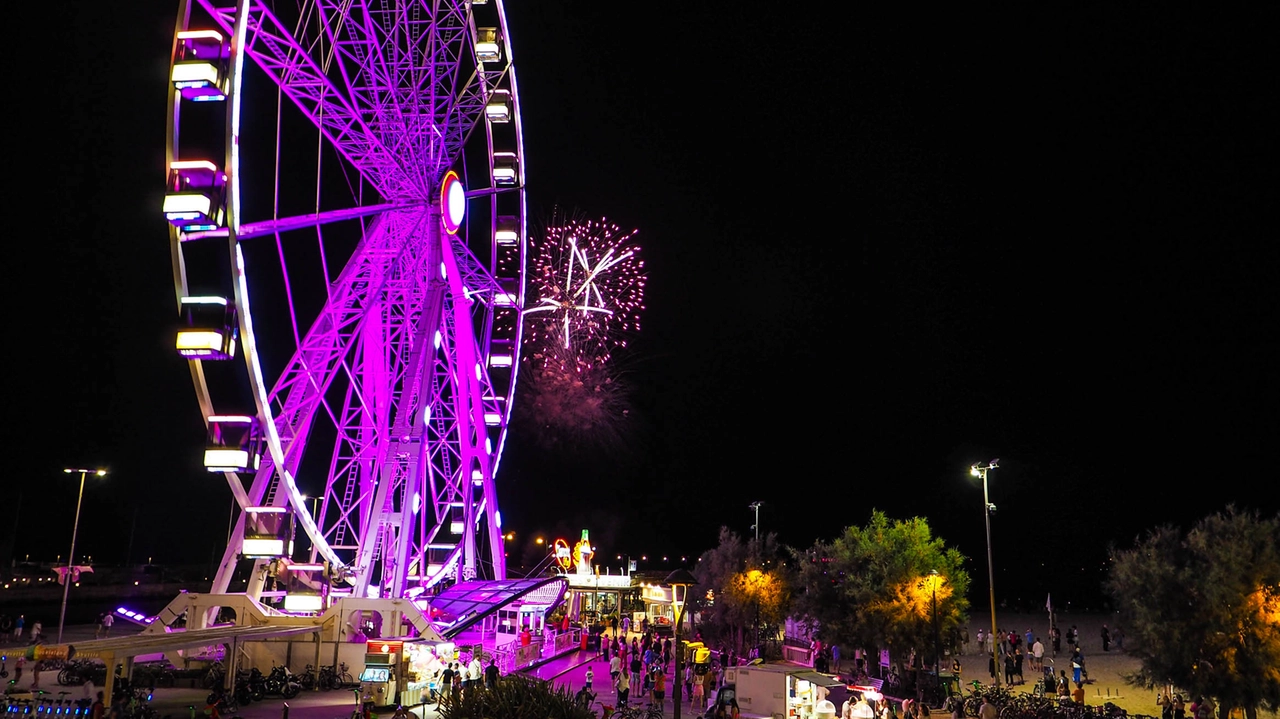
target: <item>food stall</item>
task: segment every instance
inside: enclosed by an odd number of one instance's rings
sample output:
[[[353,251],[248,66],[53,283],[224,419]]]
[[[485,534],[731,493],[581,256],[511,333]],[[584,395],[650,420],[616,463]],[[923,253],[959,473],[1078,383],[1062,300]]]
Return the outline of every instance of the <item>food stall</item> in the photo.
[[[842,704],[848,692],[845,683],[835,676],[816,672],[807,667],[791,664],[775,663],[728,668],[725,673],[725,684],[732,684],[741,715],[747,717],[781,717],[785,719],[819,719],[821,702],[828,701],[838,706]]]
[[[377,707],[397,706],[415,706],[430,701],[430,680],[449,662],[457,659],[457,651],[453,642],[434,642],[415,640],[388,640],[374,639],[366,642],[365,666],[360,676],[362,701]]]

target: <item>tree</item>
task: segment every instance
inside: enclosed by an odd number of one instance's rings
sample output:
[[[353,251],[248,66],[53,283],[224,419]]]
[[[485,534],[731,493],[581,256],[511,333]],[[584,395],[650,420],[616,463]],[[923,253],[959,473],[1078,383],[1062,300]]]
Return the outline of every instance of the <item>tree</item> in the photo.
[[[950,636],[956,627],[967,620],[969,576],[962,567],[966,559],[958,550],[946,547],[942,539],[933,537],[926,519],[890,520],[884,513],[874,510],[866,527],[847,527],[832,543],[817,542],[811,549],[794,553],[797,571],[794,613],[818,626],[819,637],[829,643],[869,649],[888,647],[895,662],[901,660],[909,650],[916,649],[922,657],[932,658],[935,638]]]
[[[790,580],[779,559],[781,548],[773,532],[758,540],[745,540],[727,528],[721,527],[719,546],[702,554],[694,570],[699,598],[692,606],[701,611],[702,623],[700,628],[705,640],[731,646],[740,652],[755,638],[757,629],[762,640],[776,636],[780,627],[789,613],[791,598]]]
[[[1226,511],[1204,518],[1184,536],[1174,527],[1158,527],[1132,549],[1113,552],[1114,565],[1105,586],[1115,600],[1131,641],[1129,653],[1141,659],[1141,669],[1128,679],[1135,685],[1147,687],[1173,684],[1195,694],[1217,697],[1221,717],[1225,718],[1232,707],[1241,707],[1251,719],[1255,719],[1258,707],[1273,711],[1280,707],[1280,516],[1267,520],[1228,506]]]

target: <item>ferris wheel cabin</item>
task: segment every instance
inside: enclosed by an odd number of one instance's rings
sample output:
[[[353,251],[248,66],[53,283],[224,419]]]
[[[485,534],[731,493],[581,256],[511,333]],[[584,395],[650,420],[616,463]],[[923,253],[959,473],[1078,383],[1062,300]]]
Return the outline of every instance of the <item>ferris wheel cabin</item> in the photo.
[[[230,53],[230,47],[221,34],[214,30],[191,30],[177,33],[177,56],[172,66],[171,82],[184,99],[196,102],[221,101],[226,99],[225,81]]]
[[[163,211],[167,220],[184,232],[218,229],[225,221],[223,199],[225,191],[226,176],[213,162],[206,160],[174,161],[170,165],[167,189],[163,205]]]
[[[209,433],[204,458],[205,468],[211,472],[246,472],[255,471],[260,467],[263,445],[263,441],[255,419],[247,416],[212,416],[208,418]]]
[[[214,360],[228,360],[234,358],[238,331],[234,304],[221,297],[183,297],[180,302],[180,314],[183,326],[178,331],[175,345],[180,356],[191,359]]]
[[[286,507],[250,507],[245,510],[246,514],[245,531],[240,553],[241,559],[273,559],[292,556],[294,546],[294,524],[291,512]]]

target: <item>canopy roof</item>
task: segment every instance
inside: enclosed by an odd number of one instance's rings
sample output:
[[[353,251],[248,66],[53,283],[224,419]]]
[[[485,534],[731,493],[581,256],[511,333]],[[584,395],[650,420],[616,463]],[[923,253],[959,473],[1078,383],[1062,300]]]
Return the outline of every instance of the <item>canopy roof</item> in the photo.
[[[438,595],[427,598],[430,608],[429,616],[433,624],[444,637],[451,638],[500,609],[507,606],[540,605],[552,608],[560,602],[568,587],[568,579],[562,576],[519,579],[473,581],[458,583],[446,589]]]

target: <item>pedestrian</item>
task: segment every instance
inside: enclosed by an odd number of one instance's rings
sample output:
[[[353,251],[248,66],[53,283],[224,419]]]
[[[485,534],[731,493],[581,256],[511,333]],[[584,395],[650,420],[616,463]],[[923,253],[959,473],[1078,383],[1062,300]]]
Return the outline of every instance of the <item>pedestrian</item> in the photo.
[[[1023,667],[1024,661],[1022,652],[1019,651],[1014,654],[1015,663],[1014,668],[1014,673],[1018,678],[1018,684],[1025,684],[1025,679],[1023,673]]]
[[[1044,645],[1037,636],[1031,650],[1033,659],[1032,666],[1033,671],[1042,671],[1044,667],[1043,661]]]
[[[32,677],[33,675],[32,690],[38,690],[41,673],[43,669],[43,661],[36,661],[33,666]]]
[[[660,710],[665,708],[665,699],[666,683],[665,674],[661,672],[656,672],[653,687],[653,697],[654,701]]]
[[[103,613],[99,615],[97,622],[97,626],[95,632],[95,639],[101,638],[104,630],[104,626],[103,622],[107,614]]]
[[[441,675],[441,696],[440,701],[443,702],[448,698],[452,698],[452,690],[454,674],[454,665],[451,661],[445,667]]]
[[[91,706],[89,719],[103,719],[105,710],[104,693],[100,690],[97,694],[96,699]]]
[[[1124,633],[1122,627],[1117,626],[1114,631],[1114,639],[1118,650],[1122,652],[1124,651]]]
[[[13,636],[15,640],[21,640],[24,632],[25,619],[25,615],[20,615],[15,622]]]
[[[474,692],[482,687],[484,671],[479,654],[473,654],[468,671],[468,677],[469,681],[468,692]]]
[[[1071,694],[1072,700],[1078,704],[1084,704],[1085,695],[1082,684],[1077,682],[1074,689]]]
[[[1101,635],[1102,647],[1104,652],[1109,652],[1111,640],[1111,634],[1106,624],[1103,624],[1101,630]]]
[[[1051,628],[1050,634],[1052,646],[1053,657],[1056,658],[1057,653],[1061,652],[1061,630],[1055,626]]]
[[[609,670],[611,682],[616,683],[619,674],[621,669],[622,660],[619,654],[615,653],[609,660]]]
[[[40,620],[36,620],[32,625],[31,634],[31,643],[35,644],[41,642],[42,627],[42,623]]]
[[[977,644],[978,649],[979,653],[986,653],[985,637],[986,637],[985,633],[983,629],[979,629],[976,636]]]
[[[838,674],[841,670],[841,658],[839,646],[833,643],[830,648],[831,654],[831,660],[834,667],[834,671]]]
[[[692,663],[687,663],[685,666],[684,680],[686,701],[692,702],[693,689],[694,673]]]
[[[1173,703],[1167,686],[1163,693],[1157,696],[1156,703],[1161,709],[1161,719],[1173,719]]]
[[[485,683],[487,689],[495,689],[499,678],[499,670],[496,664],[496,659],[491,656],[490,664],[485,670]]]
[[[1004,660],[1004,672],[1006,685],[1013,685],[1013,676],[1015,672],[1015,663],[1012,655],[1006,653]]]
[[[589,693],[592,690],[594,675],[593,667],[589,664],[586,670],[584,680],[584,686]]]
[[[695,678],[692,691],[691,706],[700,712],[706,707],[705,694],[705,686],[708,675]]]
[[[626,682],[624,673],[619,673],[613,680],[613,686],[615,693],[617,707],[620,709],[626,706]]]
[[[114,623],[114,616],[111,612],[107,612],[103,618],[104,634],[103,633],[104,638],[109,636]]]
[[[1083,660],[1081,653],[1078,647],[1076,647],[1072,656],[1072,667],[1073,673],[1072,678],[1073,682],[1077,684],[1081,683],[1082,664]]]
[[[979,719],[997,719],[998,715],[998,711],[994,704],[991,701],[989,696],[983,695],[982,702],[979,713]]]

